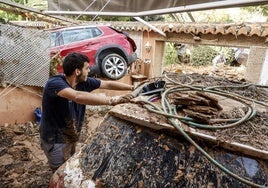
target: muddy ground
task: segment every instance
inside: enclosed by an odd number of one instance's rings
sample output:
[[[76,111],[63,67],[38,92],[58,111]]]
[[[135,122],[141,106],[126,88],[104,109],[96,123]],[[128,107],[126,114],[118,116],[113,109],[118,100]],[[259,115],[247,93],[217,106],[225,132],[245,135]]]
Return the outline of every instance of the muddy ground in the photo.
[[[8,187],[13,188],[44,187],[48,187],[50,178],[53,174],[48,165],[44,154],[40,148],[39,141],[39,134],[38,132],[39,126],[34,123],[30,122],[29,123],[16,125],[8,125],[8,124],[0,126],[0,171],[0,188]],[[77,149],[78,149],[85,140],[90,134],[91,130],[95,128],[99,123],[102,118],[107,112],[108,107],[101,110],[98,108],[92,108],[87,110],[86,126],[85,125],[80,138]]]
[[[52,176],[52,172],[49,168],[45,157],[43,153],[40,149],[39,142],[38,126],[33,122],[28,122],[30,123],[15,125],[0,125],[0,175],[0,187],[48,187],[50,178]],[[245,130],[243,135],[238,135],[230,132],[226,131],[226,135],[231,134],[230,138],[245,142],[254,137],[258,137],[256,147],[261,148],[267,148],[268,138],[267,139],[268,132],[267,109],[258,113],[255,119],[249,122],[250,128],[249,130]],[[228,85],[243,81],[243,68],[234,68],[226,67],[228,68],[218,70],[213,72],[211,68],[198,69],[198,72],[205,75],[210,75],[216,79],[209,79],[205,76],[200,76],[196,75],[195,79],[195,83],[200,83],[210,85]],[[99,123],[102,118],[110,108],[89,108],[87,111],[86,125],[81,133],[80,144],[88,137],[89,137],[91,132]],[[267,91],[265,91],[256,87],[252,87],[248,90],[242,89],[235,89],[237,93],[265,102],[267,105],[268,97]],[[184,66],[168,67],[167,66],[166,71],[170,71],[191,73],[196,72],[196,69]],[[256,131],[255,127],[261,127],[262,133]],[[263,133],[267,133],[265,137],[259,138]],[[227,80],[226,78],[234,80],[234,82]],[[224,77],[225,79],[220,79]]]

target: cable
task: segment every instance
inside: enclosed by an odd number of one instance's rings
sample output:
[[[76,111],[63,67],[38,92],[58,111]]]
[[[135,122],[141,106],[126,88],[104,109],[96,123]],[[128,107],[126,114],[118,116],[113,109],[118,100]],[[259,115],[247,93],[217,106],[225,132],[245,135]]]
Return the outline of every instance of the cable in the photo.
[[[222,90],[216,88],[243,88],[247,87],[254,86],[266,89],[267,87],[268,89],[268,86],[254,84],[252,83],[247,83],[247,84],[239,86],[217,86],[207,87],[203,89],[206,90],[214,90],[220,92],[225,92]],[[235,93],[232,94],[235,95],[245,100],[249,100],[253,101],[258,104],[262,105],[266,107],[268,107],[268,104],[264,102],[259,101],[254,99],[251,99],[247,97],[239,95]]]
[[[87,11],[97,0],[92,1],[86,8],[85,8],[83,12]],[[75,20],[77,20],[81,17],[82,13],[78,15]]]

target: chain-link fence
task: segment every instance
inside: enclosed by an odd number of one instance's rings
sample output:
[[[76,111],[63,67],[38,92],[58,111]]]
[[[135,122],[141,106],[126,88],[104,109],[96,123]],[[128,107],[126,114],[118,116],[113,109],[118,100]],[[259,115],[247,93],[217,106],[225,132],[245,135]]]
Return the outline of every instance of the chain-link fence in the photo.
[[[22,85],[35,86],[44,86],[49,76],[49,53],[48,48],[50,45],[49,32],[41,30],[32,29],[19,27],[6,24],[0,24],[0,83],[1,85],[6,84]]]

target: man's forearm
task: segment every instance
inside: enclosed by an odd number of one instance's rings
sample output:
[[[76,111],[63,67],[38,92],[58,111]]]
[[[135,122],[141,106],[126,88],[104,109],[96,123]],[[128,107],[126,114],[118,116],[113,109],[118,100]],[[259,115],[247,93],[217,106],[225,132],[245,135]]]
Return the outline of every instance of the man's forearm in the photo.
[[[125,83],[113,81],[103,81],[100,88],[103,89],[119,90],[132,90],[135,88],[133,87],[135,86],[131,85]]]

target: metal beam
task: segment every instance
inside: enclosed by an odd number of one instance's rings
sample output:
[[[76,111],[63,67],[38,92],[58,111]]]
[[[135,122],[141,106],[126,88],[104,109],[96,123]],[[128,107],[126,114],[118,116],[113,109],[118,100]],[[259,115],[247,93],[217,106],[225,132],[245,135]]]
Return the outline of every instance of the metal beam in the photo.
[[[187,12],[187,14],[193,23],[194,21],[195,23],[195,20],[191,13],[192,12]]]
[[[180,21],[177,15],[173,13],[169,15],[177,22],[181,22]]]
[[[214,9],[237,7],[249,6],[264,5],[268,4],[268,0],[224,0],[220,1],[216,1],[204,3],[174,7],[161,9],[153,10],[138,12],[116,12],[94,11],[63,11],[59,10],[55,11],[44,11],[45,13],[53,15],[61,14],[62,15],[91,15],[112,16],[122,16],[137,17],[151,15],[156,15],[167,14],[183,12],[196,11]]]

